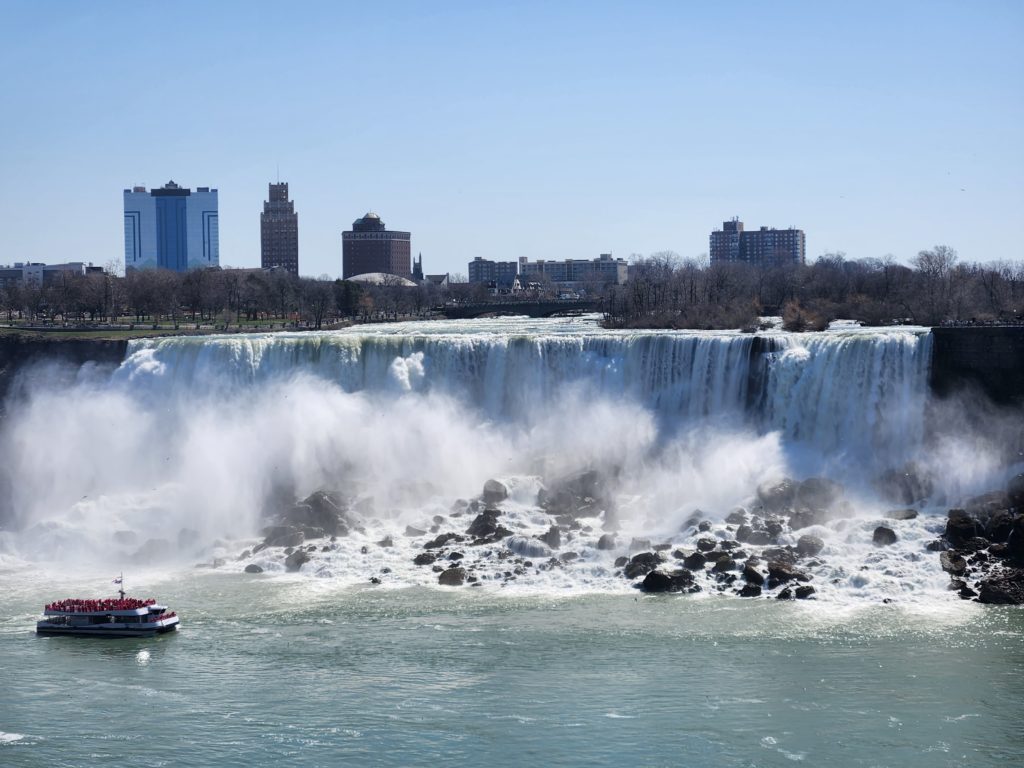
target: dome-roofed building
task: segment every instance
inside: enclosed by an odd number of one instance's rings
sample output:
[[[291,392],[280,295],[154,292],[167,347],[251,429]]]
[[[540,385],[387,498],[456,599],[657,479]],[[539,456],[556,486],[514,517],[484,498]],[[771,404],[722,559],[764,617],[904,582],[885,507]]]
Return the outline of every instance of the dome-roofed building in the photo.
[[[384,223],[375,212],[367,212],[363,217],[354,221],[351,231],[342,232],[343,244],[343,266],[342,275],[344,279],[367,274],[380,273],[397,276],[408,279],[411,274],[411,236],[410,232],[387,231]]]
[[[351,282],[380,286],[416,287],[417,283],[407,278],[392,274],[376,272],[356,275],[345,279]]]

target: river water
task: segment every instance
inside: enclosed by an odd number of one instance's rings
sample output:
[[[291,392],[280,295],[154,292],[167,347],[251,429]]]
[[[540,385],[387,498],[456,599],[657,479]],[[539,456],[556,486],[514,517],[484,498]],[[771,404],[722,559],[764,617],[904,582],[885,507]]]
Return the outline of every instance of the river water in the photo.
[[[1014,471],[977,435],[936,430],[926,385],[931,341],[925,329],[842,330],[816,335],[604,331],[586,320],[498,320],[363,327],[335,333],[167,339],[134,342],[119,369],[28,370],[12,396],[0,441],[7,488],[0,538],[0,765],[83,765],[110,761],[207,765],[676,765],[1004,766],[1024,763],[1024,612],[959,601],[926,543],[942,532],[946,508],[970,494],[997,488]],[[745,600],[707,588],[697,595],[643,596],[612,564],[639,539],[693,550],[697,515],[725,537],[724,517],[766,481],[824,475],[846,485],[846,506],[810,531],[823,540],[822,558],[806,566],[818,591],[811,601]],[[562,534],[575,559],[510,580],[478,562],[481,589],[438,587],[436,572],[411,564],[425,540],[404,532],[446,517],[495,477],[509,487],[502,518],[527,544],[548,529],[536,493],[552,477],[597,468],[615,487],[620,544],[610,552],[596,547],[600,518]],[[159,597],[183,616],[180,632],[148,641],[36,638],[32,625],[43,603],[68,596],[102,597],[123,569],[132,595]],[[364,517],[359,529],[290,574],[278,547],[251,555],[267,510],[320,488],[344,489]],[[873,477],[910,461],[934,478],[916,519],[893,522],[899,541],[881,550],[870,539],[891,503],[878,497]]]

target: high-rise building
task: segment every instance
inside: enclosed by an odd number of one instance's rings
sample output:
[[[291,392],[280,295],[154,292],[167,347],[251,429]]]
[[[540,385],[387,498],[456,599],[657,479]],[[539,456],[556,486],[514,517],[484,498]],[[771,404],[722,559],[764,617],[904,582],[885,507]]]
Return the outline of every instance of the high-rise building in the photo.
[[[782,230],[761,226],[759,230],[745,231],[743,223],[737,217],[723,223],[722,229],[713,231],[710,237],[710,254],[711,262],[743,262],[755,264],[774,265],[792,263],[802,264],[805,260],[805,236],[804,231],[792,228]]]
[[[262,269],[281,268],[292,274],[298,275],[298,233],[297,214],[294,209],[294,203],[288,199],[288,183],[269,183],[268,199],[264,204],[260,218],[261,228],[261,265]]]
[[[219,266],[218,194],[216,189],[198,187],[194,192],[170,181],[163,187],[149,191],[140,185],[124,192],[125,269],[162,268],[182,272],[190,269]]]
[[[387,231],[384,223],[376,213],[369,212],[355,221],[351,231],[342,232],[343,244],[343,278],[347,279],[361,274],[378,273],[397,275],[407,279],[411,277],[411,236],[410,232]]]

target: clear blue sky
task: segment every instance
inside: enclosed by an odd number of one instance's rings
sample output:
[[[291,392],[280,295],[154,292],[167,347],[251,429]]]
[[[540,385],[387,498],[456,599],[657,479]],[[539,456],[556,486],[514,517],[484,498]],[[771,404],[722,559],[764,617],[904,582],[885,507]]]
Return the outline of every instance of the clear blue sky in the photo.
[[[736,214],[748,225],[798,226],[807,232],[808,258],[839,249],[853,258],[893,254],[902,261],[937,243],[952,245],[965,260],[1021,259],[1024,247],[1024,1],[539,3],[143,2],[0,2],[0,172],[0,262],[123,259],[122,188],[167,182],[219,188],[221,264],[252,267],[259,264],[259,211],[279,167],[299,211],[301,273],[339,275],[342,231],[367,210],[377,211],[390,228],[410,230],[427,272],[463,272],[472,257],[582,258],[673,250],[686,257],[707,252],[709,230]]]

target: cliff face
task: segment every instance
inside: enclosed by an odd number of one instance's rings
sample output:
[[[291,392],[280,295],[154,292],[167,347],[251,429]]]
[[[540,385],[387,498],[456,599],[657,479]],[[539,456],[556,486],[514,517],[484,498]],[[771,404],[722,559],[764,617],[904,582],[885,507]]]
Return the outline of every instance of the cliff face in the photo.
[[[88,362],[104,365],[117,366],[124,360],[128,343],[124,340],[28,338],[17,334],[0,336],[0,405],[6,397],[19,372],[39,363],[65,363],[70,367],[79,367]]]
[[[945,396],[965,386],[977,387],[998,404],[1024,405],[1024,326],[933,328],[933,353],[931,367],[931,388],[938,396]]]

